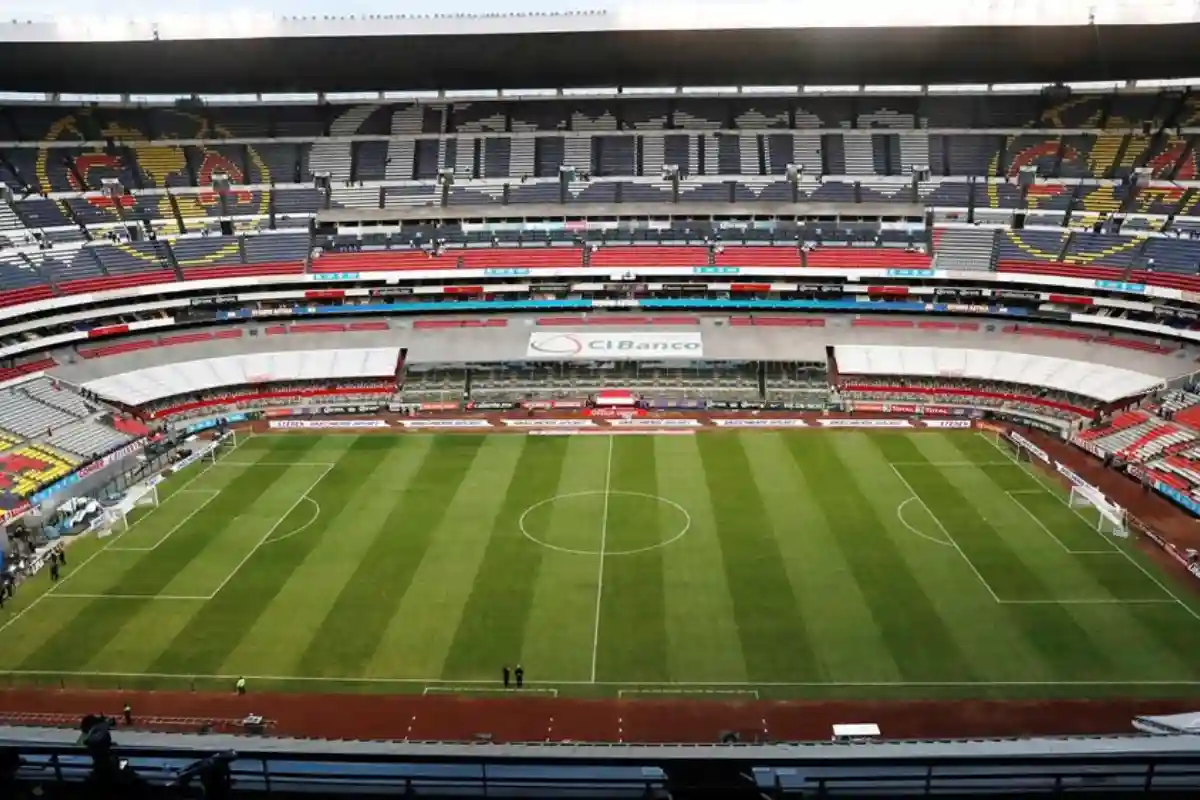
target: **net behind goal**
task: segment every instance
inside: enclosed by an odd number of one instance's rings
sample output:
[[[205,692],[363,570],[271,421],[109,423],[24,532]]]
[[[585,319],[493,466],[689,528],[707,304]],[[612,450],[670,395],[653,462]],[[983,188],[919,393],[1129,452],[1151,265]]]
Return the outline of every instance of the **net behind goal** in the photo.
[[[1067,503],[1083,519],[1100,532],[1126,539],[1129,535],[1126,511],[1087,487],[1072,486]]]

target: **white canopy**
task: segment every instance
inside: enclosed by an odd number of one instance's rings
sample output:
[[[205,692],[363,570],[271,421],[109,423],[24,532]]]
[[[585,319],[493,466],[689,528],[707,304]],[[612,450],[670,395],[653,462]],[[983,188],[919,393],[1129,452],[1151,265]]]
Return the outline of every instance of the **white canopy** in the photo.
[[[280,352],[247,354],[182,362],[130,371],[97,379],[84,384],[84,388],[108,399],[135,406],[169,397],[237,385],[305,380],[375,378],[394,375],[399,355],[399,347]]]
[[[1162,385],[1163,380],[1156,376],[1115,367],[1054,357],[991,350],[921,347],[863,346],[837,346],[835,350],[838,372],[847,375],[897,375],[958,378],[1016,383],[1070,392],[1108,402],[1148,391]]]

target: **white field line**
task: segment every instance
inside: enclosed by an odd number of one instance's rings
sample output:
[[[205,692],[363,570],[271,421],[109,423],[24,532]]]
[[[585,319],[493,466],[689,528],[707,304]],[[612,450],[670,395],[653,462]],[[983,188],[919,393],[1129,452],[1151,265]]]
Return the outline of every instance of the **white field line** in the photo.
[[[1069,553],[1074,552],[1056,535],[1011,492],[1006,490],[1005,495],[1027,515],[1032,519],[1034,523],[1044,531],[1049,537],[1055,541],[1064,552]]]
[[[699,695],[747,696],[756,700],[760,698],[759,691],[755,689],[739,689],[651,688],[618,689],[618,698],[632,697],[646,695],[666,696]]]
[[[1052,486],[1047,484],[1037,472],[1028,465],[1019,461],[1014,455],[999,444],[999,433],[996,439],[991,439],[981,433],[980,435],[993,447],[1008,457],[1011,463],[1017,467],[1037,484],[1039,488],[1032,488],[1024,490],[1010,490],[1008,494],[1049,494],[1062,502],[1082,521],[1087,525],[1089,529],[1093,529],[1094,525],[1067,501],[1063,501],[1058,491]],[[1073,551],[1077,554],[1086,554],[1117,553],[1124,552],[1114,543],[1105,537],[1104,541],[1107,546],[1106,550],[1086,551]]]
[[[1123,555],[1125,559],[1149,579],[1170,598],[1200,623],[1200,613],[1186,603],[1157,577],[1135,559],[1122,547],[1106,538],[1100,531],[1096,531],[1097,535]],[[1091,528],[1092,524],[1075,509],[1070,504],[1054,487],[1048,486],[1035,470],[1030,470],[1022,465],[1023,469],[1048,492],[1070,509]],[[996,442],[991,440],[984,436],[985,440],[990,442],[996,449],[1003,453],[1003,448]],[[1014,463],[1020,463],[1013,459]]]
[[[591,667],[591,682],[596,682],[599,643],[605,557],[610,495],[611,477],[614,438],[610,437],[607,456],[602,517],[602,524],[597,585]]]
[[[126,533],[164,504],[160,504],[129,526],[120,534],[114,537],[110,541],[87,558],[61,580],[35,599],[31,603],[0,626],[0,634],[20,619],[27,613],[39,605],[41,601],[54,594],[73,577],[80,573],[84,568],[102,553],[110,548]],[[188,488],[207,473],[217,462],[215,458],[211,463],[195,475],[179,488],[176,493]],[[253,434],[236,442],[229,452],[231,453],[245,442],[253,438]],[[169,502],[170,495],[167,500],[162,502]]]
[[[240,467],[271,466],[290,467],[294,466],[303,467],[330,467],[335,466],[336,462],[296,462],[274,461],[231,461],[225,458],[213,466],[233,466]]]
[[[189,490],[189,493],[208,493],[209,497],[168,531],[152,546],[111,546],[106,549],[116,552],[128,551],[137,552],[149,552],[155,550],[164,543],[176,532],[189,522],[193,517],[201,511],[219,495],[222,490]]]
[[[422,691],[423,696],[438,694],[460,694],[464,693],[477,694],[517,695],[524,694],[546,694],[556,698],[560,692],[557,688],[537,687],[525,686],[521,688],[512,687],[508,688],[500,686],[483,686],[471,684],[473,685],[429,685],[424,687]]]
[[[307,500],[314,506],[315,511],[311,518],[303,525],[295,530],[274,539],[267,540],[262,544],[267,545],[283,541],[302,532],[310,527],[319,519],[322,512],[320,504],[310,497],[306,496],[302,498]]]
[[[209,599],[214,598],[266,542],[279,527],[304,500],[309,499],[308,496],[332,470],[334,466],[330,465],[323,470],[321,474],[296,500],[280,517],[260,540],[233,569],[211,594]]]
[[[138,600],[167,600],[192,601],[201,600],[206,601],[212,598],[207,595],[175,595],[153,594],[115,594],[93,593],[69,593],[59,592],[52,595],[52,599],[101,599]]]
[[[892,465],[900,467],[906,466],[929,467],[978,467],[1001,466],[1007,467],[1012,465],[1010,460],[992,462],[964,461],[904,461],[890,462]]]
[[[899,503],[896,509],[897,518],[909,531],[924,539],[943,546],[950,547],[954,546],[951,542],[937,539],[919,530],[914,526],[910,524],[904,516],[903,509],[910,503],[918,499],[914,496],[907,499]]]
[[[1181,686],[1200,686],[1200,679],[1178,680],[1051,681],[892,681],[858,682],[821,681],[813,682],[749,682],[735,681],[667,682],[570,680],[527,682],[524,691],[540,688],[583,686],[642,688],[741,688],[750,689],[822,687],[870,688],[939,687],[1114,687]],[[438,687],[498,687],[499,679],[447,680],[436,678],[355,677],[217,674],[157,673],[55,670],[0,670],[0,675],[21,676],[55,676],[72,677],[174,679],[232,681],[244,676],[248,681],[324,683],[349,683]]]
[[[910,493],[925,510],[929,516],[938,526],[947,540],[957,551],[986,590],[997,603],[1001,602],[998,596],[977,568],[950,534],[944,525],[929,507],[895,465],[889,464],[897,478],[905,485]]]
[[[1160,598],[1138,598],[1132,599],[1110,598],[1093,598],[1046,600],[1037,600],[1015,599],[998,601],[1003,604],[1048,605],[1134,605],[1145,604],[1171,604],[1175,602],[1169,598],[1164,597]]]
[[[113,537],[103,549],[112,548],[118,540],[143,521],[149,517],[177,494],[198,491],[211,491],[209,490],[194,490],[190,487],[199,480],[220,462],[214,457],[212,461],[160,503],[133,523],[127,526],[125,530]],[[229,453],[233,452],[245,442],[252,438],[252,434],[244,439],[240,440],[230,449]]]

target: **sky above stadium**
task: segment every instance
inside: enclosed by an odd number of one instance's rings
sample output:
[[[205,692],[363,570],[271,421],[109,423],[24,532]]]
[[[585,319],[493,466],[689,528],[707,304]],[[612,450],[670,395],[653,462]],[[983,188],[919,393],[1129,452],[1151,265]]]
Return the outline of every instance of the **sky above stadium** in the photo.
[[[283,14],[291,16],[377,14],[480,13],[494,13],[502,9],[509,12],[545,12],[605,8],[614,5],[607,0],[508,0],[501,4],[493,0],[440,0],[434,7],[427,1],[403,0],[314,0],[205,0],[202,7],[207,14],[223,10]],[[1,14],[6,18],[43,18],[50,15],[89,16],[101,11],[105,14],[124,17],[155,17],[180,13],[180,3],[167,0],[108,0],[100,7],[74,0],[3,0]]]
[[[102,18],[156,22],[194,15],[217,18],[223,14],[290,16],[320,16],[533,13],[606,10],[616,13],[620,22],[660,17],[672,28],[688,22],[704,27],[714,27],[704,22],[750,26],[765,25],[828,26],[898,24],[902,25],[991,24],[1087,24],[1200,22],[1200,0],[929,0],[916,4],[898,4],[891,0],[856,0],[852,3],[820,3],[815,0],[707,0],[473,0],[442,0],[434,5],[425,0],[207,0],[199,6],[182,5],[176,0],[108,0],[101,6],[70,0],[0,0],[0,20],[63,18]]]

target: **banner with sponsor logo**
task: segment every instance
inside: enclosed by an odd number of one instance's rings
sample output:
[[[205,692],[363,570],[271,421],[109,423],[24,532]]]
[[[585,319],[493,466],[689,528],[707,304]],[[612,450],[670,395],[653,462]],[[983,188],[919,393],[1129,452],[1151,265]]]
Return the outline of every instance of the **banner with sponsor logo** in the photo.
[[[586,403],[582,400],[526,400],[513,406],[530,410],[573,409],[581,409],[585,407]]]
[[[268,422],[269,427],[275,429],[324,429],[328,430],[345,429],[380,429],[389,427],[386,421],[369,419],[351,419],[317,420],[305,419],[301,420],[291,419],[273,419]]]
[[[1009,439],[1019,446],[1025,449],[1045,464],[1053,464],[1052,460],[1045,451],[1018,433],[1014,432],[1007,433]]]
[[[854,411],[870,413],[890,413],[914,415],[948,416],[965,414],[963,409],[945,406],[907,403],[855,402],[849,403]]]
[[[973,423],[969,420],[928,419],[924,421],[925,427],[933,428],[952,429],[964,429],[971,428]]]
[[[451,429],[492,428],[491,423],[485,419],[413,419],[401,420],[399,424],[406,428]]]
[[[718,426],[729,427],[763,428],[786,427],[808,427],[808,423],[801,419],[793,418],[717,418],[712,421]]]
[[[656,333],[634,332],[606,332],[539,331],[529,334],[526,357],[532,359],[582,360],[603,359],[637,360],[642,359],[702,359],[704,355],[702,334],[698,332],[670,332]]]
[[[629,418],[645,416],[648,412],[646,410],[638,408],[621,408],[609,407],[607,408],[595,408],[589,409],[585,412],[592,417],[613,419],[620,418]]]
[[[455,411],[459,409],[459,404],[454,402],[423,402],[417,405],[417,409],[421,411],[428,412]]]
[[[692,418],[662,418],[640,417],[641,418],[617,419],[609,420],[609,425],[615,427],[662,427],[666,428],[673,427],[699,427],[701,423],[697,420]]]
[[[146,439],[140,439],[126,445],[102,458],[84,466],[76,473],[80,479],[85,478],[116,462],[140,451],[146,445]]]
[[[485,401],[479,402],[473,401],[467,404],[466,409],[478,411],[497,411],[510,410],[521,407],[519,403],[511,401]]]
[[[817,421],[820,426],[830,428],[909,428],[913,427],[909,420],[897,419],[869,419],[836,418],[832,419],[821,419]]]
[[[583,418],[573,418],[569,419],[506,419],[502,420],[503,425],[518,428],[568,428],[595,427],[595,423],[591,419]]]

